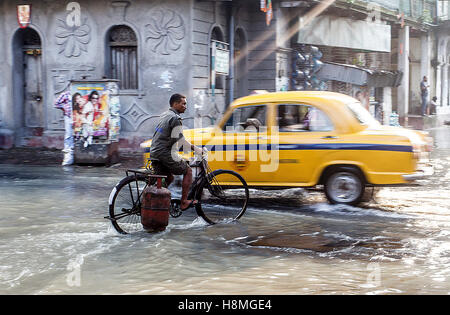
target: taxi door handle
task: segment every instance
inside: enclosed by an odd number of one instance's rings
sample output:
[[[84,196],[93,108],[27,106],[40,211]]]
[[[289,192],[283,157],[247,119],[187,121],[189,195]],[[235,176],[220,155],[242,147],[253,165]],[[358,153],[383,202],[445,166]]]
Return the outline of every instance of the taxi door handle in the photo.
[[[332,139],[336,139],[339,137],[335,136],[325,136],[320,139],[328,139],[328,140]]]

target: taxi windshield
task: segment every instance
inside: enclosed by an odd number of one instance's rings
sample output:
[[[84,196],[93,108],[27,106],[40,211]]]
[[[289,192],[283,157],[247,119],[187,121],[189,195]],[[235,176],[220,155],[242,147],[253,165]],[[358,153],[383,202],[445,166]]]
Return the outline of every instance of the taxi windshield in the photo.
[[[361,124],[370,127],[376,127],[380,125],[380,124],[363,106],[360,102],[352,102],[346,104],[354,116],[360,123]]]

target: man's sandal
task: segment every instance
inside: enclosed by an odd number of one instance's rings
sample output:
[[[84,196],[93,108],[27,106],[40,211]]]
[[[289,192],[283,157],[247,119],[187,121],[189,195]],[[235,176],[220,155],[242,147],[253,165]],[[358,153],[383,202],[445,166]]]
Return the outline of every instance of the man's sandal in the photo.
[[[184,211],[195,206],[198,202],[197,200],[191,200],[191,201],[187,207],[185,208],[181,208],[181,207],[180,205],[180,210],[183,211]]]

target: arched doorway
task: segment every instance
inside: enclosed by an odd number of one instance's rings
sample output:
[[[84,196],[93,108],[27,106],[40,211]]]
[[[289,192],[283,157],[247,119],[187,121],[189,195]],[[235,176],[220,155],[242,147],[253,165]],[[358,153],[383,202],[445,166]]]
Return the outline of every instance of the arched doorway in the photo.
[[[45,123],[43,80],[42,61],[42,52],[41,39],[38,33],[33,29],[29,27],[17,30],[13,39],[13,87],[15,126],[17,137],[16,144],[21,145],[20,141],[25,137],[32,136],[42,136]]]

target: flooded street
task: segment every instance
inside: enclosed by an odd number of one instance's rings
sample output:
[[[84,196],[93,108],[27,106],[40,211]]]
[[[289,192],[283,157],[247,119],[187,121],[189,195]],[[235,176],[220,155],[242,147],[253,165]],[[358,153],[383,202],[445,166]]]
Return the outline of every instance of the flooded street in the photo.
[[[416,187],[390,187],[379,190],[375,201],[361,207],[335,206],[327,204],[321,192],[305,192],[300,189],[268,192],[252,191],[252,204],[240,222],[210,226],[197,217],[193,209],[176,219],[171,218],[166,232],[154,234],[144,232],[126,236],[118,234],[104,217],[107,213],[109,192],[125,174],[123,168],[75,166],[71,167],[0,164],[0,294],[294,294],[450,294],[450,147],[447,142],[450,129],[443,128],[433,131],[437,147],[433,153],[436,175]],[[173,194],[179,194],[179,190],[173,187]]]

